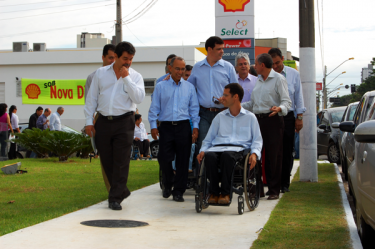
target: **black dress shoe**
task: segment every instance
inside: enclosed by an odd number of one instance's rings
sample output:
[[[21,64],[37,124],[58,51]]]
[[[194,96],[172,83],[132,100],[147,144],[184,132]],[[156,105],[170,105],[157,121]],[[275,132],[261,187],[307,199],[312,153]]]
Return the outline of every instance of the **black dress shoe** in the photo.
[[[165,188],[162,192],[163,197],[165,198],[169,198],[171,194],[171,189],[169,189]]]
[[[269,196],[269,191],[267,191],[265,195],[268,196]]]
[[[117,202],[110,202],[109,204],[109,208],[113,210],[122,210],[122,206]]]
[[[182,195],[174,195],[173,198],[174,201],[179,202],[184,202],[184,197],[183,199]]]
[[[282,187],[280,191],[282,193],[290,192],[290,190],[286,187]]]

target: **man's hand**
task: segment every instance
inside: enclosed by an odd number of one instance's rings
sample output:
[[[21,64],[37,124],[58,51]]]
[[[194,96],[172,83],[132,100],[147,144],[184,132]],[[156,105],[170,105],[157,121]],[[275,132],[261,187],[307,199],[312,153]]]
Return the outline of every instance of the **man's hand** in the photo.
[[[157,140],[159,135],[158,129],[155,128],[151,130],[151,134],[154,140]]]
[[[45,120],[47,121],[42,124],[44,125],[46,124],[49,123],[49,120]]]
[[[128,76],[129,76],[129,72],[127,68],[124,66],[122,66],[120,70],[120,74],[122,78],[124,78]]]
[[[281,108],[276,106],[272,106],[274,107],[270,108],[271,113],[272,112],[269,116],[270,117],[274,116],[275,115],[279,112],[281,112]]]
[[[303,120],[296,119],[295,122],[295,130],[298,134],[299,132],[303,127]]]
[[[163,80],[163,81],[168,80],[169,80],[171,76],[170,75],[169,73]]]
[[[199,153],[197,157],[197,159],[200,165],[202,161],[205,154],[206,153],[202,151],[202,152]]]
[[[249,158],[250,169],[253,169],[254,168],[256,164],[257,156],[254,152]]]
[[[134,140],[136,141],[138,141],[141,140],[137,137],[136,136]]]
[[[94,126],[92,125],[88,125],[86,126],[85,127],[85,133],[91,137],[92,137],[92,135],[96,136],[95,135],[96,132]]]
[[[198,133],[198,128],[194,128],[193,131],[192,139],[192,143],[195,143],[197,140],[199,132]]]

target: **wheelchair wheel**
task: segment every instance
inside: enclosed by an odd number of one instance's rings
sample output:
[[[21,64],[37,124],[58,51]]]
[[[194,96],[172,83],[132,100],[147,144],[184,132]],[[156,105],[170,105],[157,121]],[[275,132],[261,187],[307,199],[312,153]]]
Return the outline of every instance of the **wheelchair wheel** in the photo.
[[[238,211],[239,215],[242,215],[244,212],[244,200],[242,196],[238,196]]]
[[[257,177],[259,173],[259,168],[258,161],[254,168],[250,170],[250,164],[248,164],[248,159],[249,161],[250,154],[248,154],[244,162],[244,193],[247,206],[248,207],[250,211],[252,211],[257,207],[259,203],[260,193],[260,183],[257,178]]]
[[[206,170],[204,163],[204,159],[200,166],[197,177],[198,178],[197,182],[196,191],[195,201],[196,205],[196,212],[199,213],[204,209],[208,208],[207,199],[208,199],[209,191],[209,186],[207,181]]]

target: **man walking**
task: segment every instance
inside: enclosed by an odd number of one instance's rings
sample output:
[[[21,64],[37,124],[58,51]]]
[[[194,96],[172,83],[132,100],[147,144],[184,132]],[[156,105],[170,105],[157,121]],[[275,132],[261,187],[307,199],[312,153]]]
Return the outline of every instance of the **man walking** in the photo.
[[[121,202],[131,194],[127,186],[131,148],[134,134],[135,123],[134,114],[136,110],[136,104],[140,104],[144,100],[145,94],[143,78],[140,74],[130,67],[136,51],[132,44],[128,42],[120,42],[115,49],[115,62],[110,65],[99,68],[95,74],[88,94],[84,110],[86,118],[86,125],[85,130],[87,135],[95,136],[95,142],[100,155],[100,159],[110,183],[110,188],[108,200],[110,209],[115,210],[121,210]],[[96,110],[99,114],[98,120],[95,123],[95,129],[93,123],[93,115]]]
[[[282,116],[286,115],[291,105],[291,101],[289,97],[286,79],[282,75],[275,72],[272,68],[273,63],[272,58],[269,54],[264,53],[257,56],[255,63],[255,68],[259,75],[257,82],[251,96],[250,102],[243,103],[242,107],[254,113],[258,120],[263,140],[263,147],[265,150],[265,167],[266,175],[269,191],[269,195],[268,200],[274,200],[279,198],[281,180],[283,135],[284,127],[284,120]]]
[[[28,129],[37,128],[36,124],[39,116],[42,115],[43,111],[43,109],[40,105],[36,110],[36,112],[31,115],[29,119],[29,124]]]
[[[269,50],[268,54],[270,54],[273,60],[273,69],[285,77],[287,81],[288,87],[289,96],[292,102],[291,109],[290,107],[288,114],[284,118],[284,125],[285,125],[283,137],[283,159],[282,164],[281,187],[281,193],[289,192],[290,180],[290,174],[293,167],[293,150],[295,139],[295,132],[299,132],[303,126],[303,114],[306,110],[303,99],[302,91],[302,87],[299,72],[296,70],[283,64],[284,58],[279,48],[273,48]]]
[[[224,41],[219,37],[213,36],[208,38],[205,44],[205,48],[207,51],[207,57],[203,60],[195,64],[190,77],[189,77],[188,81],[194,85],[197,91],[197,95],[200,107],[199,114],[200,118],[199,129],[199,136],[197,142],[197,147],[199,151],[203,141],[215,116],[226,108],[217,100],[222,96],[225,86],[230,83],[238,83],[238,79],[233,66],[228,62],[223,60],[222,58],[224,51]]]
[[[60,118],[61,116],[64,112],[64,108],[62,107],[58,107],[57,111],[51,115],[50,120],[50,130],[53,131],[61,131],[61,122]]]
[[[183,58],[179,57],[174,57],[171,61],[169,67],[171,74],[170,78],[157,84],[154,93],[154,97],[149,110],[149,119],[152,137],[156,139],[160,132],[158,161],[162,170],[164,187],[163,192],[163,197],[167,198],[173,193],[173,200],[179,202],[184,202],[183,195],[187,186],[189,160],[192,142],[194,143],[198,137],[199,111],[199,106],[195,89],[192,84],[182,79],[182,76],[185,70],[185,62]],[[175,177],[172,168],[172,162],[176,156],[176,174]],[[193,134],[192,134],[189,120],[191,117],[193,124]],[[160,123],[158,131],[156,122],[158,118]],[[174,187],[173,192],[172,190],[172,184]]]
[[[248,55],[245,53],[239,52],[235,59],[236,70],[238,73],[237,75],[239,84],[241,85],[244,91],[244,95],[242,101],[244,103],[250,101],[251,95],[252,92],[255,86],[256,80],[257,82],[257,77],[254,76],[249,73],[250,69],[250,61]]]
[[[37,123],[36,124],[37,128],[38,128],[42,130],[48,129],[49,128],[49,124],[48,126],[49,120],[47,118],[51,113],[51,112],[50,108],[45,108],[44,113],[38,117]]]

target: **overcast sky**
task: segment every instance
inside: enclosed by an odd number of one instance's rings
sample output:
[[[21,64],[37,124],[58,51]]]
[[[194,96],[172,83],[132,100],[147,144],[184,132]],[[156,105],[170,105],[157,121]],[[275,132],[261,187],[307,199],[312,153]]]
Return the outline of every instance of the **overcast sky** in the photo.
[[[13,41],[28,41],[31,46],[35,42],[46,42],[48,48],[76,48],[76,35],[82,32],[100,32],[110,39],[114,33],[113,22],[116,18],[115,0],[0,0],[0,23],[1,27],[0,42],[0,50],[11,49]],[[347,72],[339,77],[328,87],[335,87],[341,83],[349,84],[360,84],[361,69],[367,65],[375,55],[375,26],[370,18],[375,8],[375,0],[359,0],[355,1],[343,0],[319,0],[320,23],[323,37],[324,64],[328,66],[328,73],[351,56],[356,60],[346,62],[328,77],[327,83],[342,72]],[[196,45],[213,35],[215,26],[214,0],[121,0],[123,21],[131,18],[149,4],[154,1],[155,3],[145,14],[135,21],[123,27],[123,38],[137,46]],[[295,56],[299,57],[299,39],[298,0],[255,0],[255,26],[256,38],[267,38],[280,37],[287,38],[287,49]],[[319,32],[317,2],[315,1],[316,69],[316,82],[322,82],[323,68]],[[349,94],[349,90],[341,90],[340,95]],[[95,25],[88,24],[100,23]],[[68,29],[61,28],[72,27]]]

